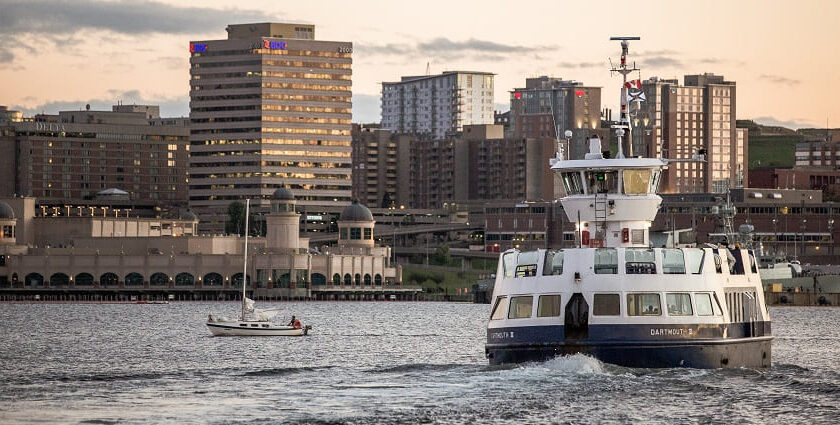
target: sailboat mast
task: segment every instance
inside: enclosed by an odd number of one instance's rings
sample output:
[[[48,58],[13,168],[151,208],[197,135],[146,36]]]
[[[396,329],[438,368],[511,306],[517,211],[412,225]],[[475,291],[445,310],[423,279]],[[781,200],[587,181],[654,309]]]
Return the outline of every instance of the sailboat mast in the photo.
[[[242,303],[241,320],[244,321],[246,313],[246,294],[247,272],[247,260],[248,248],[249,226],[249,213],[250,199],[246,199],[246,212],[245,235],[244,254],[242,284]]]

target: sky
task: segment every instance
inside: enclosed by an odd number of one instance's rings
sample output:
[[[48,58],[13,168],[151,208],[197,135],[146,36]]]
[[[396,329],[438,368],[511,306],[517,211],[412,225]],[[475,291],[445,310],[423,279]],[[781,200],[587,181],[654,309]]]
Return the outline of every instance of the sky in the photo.
[[[400,76],[456,70],[495,72],[495,109],[509,110],[509,90],[524,86],[525,78],[546,75],[575,80],[602,88],[602,105],[616,109],[620,76],[609,75],[609,59],[618,60],[621,48],[608,37],[634,35],[642,38],[630,44],[630,57],[641,69],[641,77],[681,78],[686,74],[713,72],[737,83],[737,118],[790,127],[840,127],[840,59],[836,27],[840,13],[840,1],[732,1],[706,0],[701,2],[655,1],[618,2],[598,0],[582,1],[429,1],[419,2],[361,0],[345,1],[293,0],[276,1],[98,0],[50,1],[36,0],[0,0],[0,103],[28,114],[82,109],[88,102],[95,109],[109,109],[115,102],[160,104],[164,116],[186,116],[189,112],[189,40],[225,39],[226,24],[256,22],[295,22],[315,24],[315,39],[353,42],[353,122],[379,122],[380,82],[399,80]]]

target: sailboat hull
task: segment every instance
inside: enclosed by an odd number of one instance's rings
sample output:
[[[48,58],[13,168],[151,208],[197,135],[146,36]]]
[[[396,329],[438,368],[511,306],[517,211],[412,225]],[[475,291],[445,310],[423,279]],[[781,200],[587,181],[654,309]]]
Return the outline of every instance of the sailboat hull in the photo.
[[[302,336],[307,334],[307,329],[303,328],[295,328],[291,326],[279,326],[264,322],[255,322],[240,321],[236,322],[209,322],[206,324],[211,333],[215,336]]]

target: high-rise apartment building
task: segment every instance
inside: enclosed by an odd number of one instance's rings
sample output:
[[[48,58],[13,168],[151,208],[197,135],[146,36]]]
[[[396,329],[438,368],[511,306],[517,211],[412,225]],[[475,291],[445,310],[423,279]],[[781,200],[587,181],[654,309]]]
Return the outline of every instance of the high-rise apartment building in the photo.
[[[706,192],[725,192],[727,188],[742,186],[747,180],[747,131],[736,129],[736,82],[725,81],[724,76],[708,74],[686,75],[682,86],[678,81],[652,78],[642,83],[647,100],[642,103],[634,130],[634,155],[661,156],[666,158],[686,160],[670,164],[662,179],[662,190],[667,193]],[[706,152],[705,162],[689,161],[701,148]]]
[[[554,199],[554,176],[548,168],[549,159],[555,156],[556,143],[552,140],[518,139],[505,137],[504,125],[467,125],[459,132],[442,139],[435,139],[428,135],[397,134],[383,129],[354,126],[353,139],[353,195],[370,205],[391,206],[405,206],[411,208],[439,208],[448,202],[458,202],[484,200],[541,200]]]
[[[588,150],[587,142],[591,134],[598,133],[604,140],[608,140],[609,134],[599,130],[601,122],[600,112],[601,104],[601,87],[585,86],[579,82],[542,76],[535,78],[527,78],[525,87],[514,89],[511,93],[510,125],[513,138],[551,139],[564,138],[565,130],[571,130],[573,134],[566,156],[572,159],[581,159]]]
[[[428,135],[434,139],[443,139],[449,134],[462,130],[464,125],[483,124],[493,124],[494,120],[493,98],[494,74],[483,72],[449,71],[438,75],[424,76],[405,76],[398,82],[382,82],[381,127],[394,132]]]
[[[315,40],[314,25],[273,23],[228,25],[228,39],[190,42],[191,59],[190,204],[199,215],[203,231],[221,231],[227,218],[226,210],[232,202],[250,199],[255,212],[268,212],[271,194],[279,187],[289,187],[301,207],[349,204],[351,193],[351,103],[352,43]]]
[[[353,197],[358,199],[361,203],[374,207],[388,207],[409,204],[408,194],[410,190],[408,184],[410,173],[410,135],[404,134],[395,134],[389,131],[378,128],[354,124],[352,133],[353,155]]]
[[[28,196],[37,197],[41,206],[95,205],[97,194],[107,189],[113,189],[131,204],[152,207],[185,207],[187,203],[188,157],[188,123],[186,118],[160,118],[158,106],[142,105],[115,105],[112,111],[81,110],[77,111],[62,111],[55,115],[39,114],[32,118],[24,118],[19,114],[0,120],[0,151],[3,161],[0,183],[0,196]]]

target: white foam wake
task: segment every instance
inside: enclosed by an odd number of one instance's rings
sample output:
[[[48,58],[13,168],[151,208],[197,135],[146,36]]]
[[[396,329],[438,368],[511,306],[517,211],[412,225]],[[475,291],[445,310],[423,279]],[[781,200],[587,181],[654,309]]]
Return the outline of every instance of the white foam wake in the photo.
[[[541,367],[554,371],[570,373],[582,375],[599,375],[608,374],[604,363],[592,357],[578,353],[578,354],[559,356],[540,364]]]

